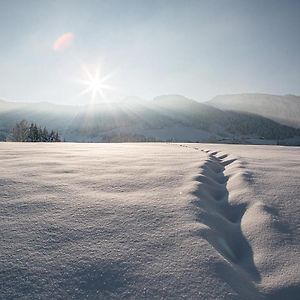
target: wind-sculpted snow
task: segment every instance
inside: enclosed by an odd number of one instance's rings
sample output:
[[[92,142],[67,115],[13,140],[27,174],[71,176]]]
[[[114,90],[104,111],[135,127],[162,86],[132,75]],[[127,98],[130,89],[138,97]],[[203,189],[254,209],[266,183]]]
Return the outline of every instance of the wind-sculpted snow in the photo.
[[[1,234],[0,259],[0,299],[281,299],[297,299],[300,292],[299,251],[299,193],[300,161],[299,148],[251,146],[188,144],[38,144],[0,143],[0,230]]]
[[[241,226],[242,221],[247,207],[247,203],[239,203],[229,202],[229,194],[238,193],[246,186],[251,174],[244,170],[243,164],[236,158],[231,158],[228,154],[218,155],[218,151],[200,150],[208,153],[207,159],[201,167],[201,171],[197,179],[199,185],[193,194],[198,198],[192,202],[199,208],[196,212],[197,218],[201,223],[207,225],[198,231],[199,235],[207,240],[220,254],[229,263],[230,267],[226,266],[229,272],[234,272],[239,278],[235,285],[240,295],[246,298],[260,299],[263,295],[260,295],[252,282],[259,282],[261,278],[253,260],[253,252],[251,246],[244,235]],[[229,277],[233,277],[230,273]]]

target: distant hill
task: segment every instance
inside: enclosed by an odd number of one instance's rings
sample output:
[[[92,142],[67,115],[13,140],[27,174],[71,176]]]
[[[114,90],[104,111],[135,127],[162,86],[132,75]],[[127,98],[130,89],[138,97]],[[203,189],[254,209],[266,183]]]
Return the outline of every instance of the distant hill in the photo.
[[[35,122],[50,129],[58,130],[61,136],[68,141],[98,142],[123,141],[186,141],[242,143],[256,142],[263,143],[275,143],[279,140],[284,140],[296,137],[300,138],[300,130],[279,124],[267,118],[247,113],[224,111],[209,105],[197,102],[179,95],[166,95],[158,97],[151,101],[147,101],[137,98],[127,98],[123,101],[99,103],[92,106],[65,106],[47,103],[21,103],[0,101],[0,137],[3,141],[9,133],[10,128],[16,123],[24,119],[30,122]]]
[[[273,120],[282,124],[295,127],[300,129],[300,96],[288,95],[281,96],[277,95],[259,94],[236,94],[232,95],[223,95],[217,96],[205,103],[207,104],[223,110],[227,110],[245,112],[256,114]]]

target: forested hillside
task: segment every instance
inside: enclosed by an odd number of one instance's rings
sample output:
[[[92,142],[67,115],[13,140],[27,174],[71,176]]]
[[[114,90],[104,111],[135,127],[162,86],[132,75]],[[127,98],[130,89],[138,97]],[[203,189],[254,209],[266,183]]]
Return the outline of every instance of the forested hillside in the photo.
[[[0,101],[0,139],[6,140],[14,124],[24,119],[30,122],[39,124],[60,132],[63,138],[69,141],[99,142],[118,141],[195,141],[211,142],[224,141],[244,142],[248,139],[271,140],[276,143],[281,140],[300,136],[299,129],[282,125],[267,118],[249,113],[226,111],[177,95],[159,96],[151,101],[145,101],[141,99],[130,98],[123,101],[83,106],[63,106],[46,103],[13,103]]]

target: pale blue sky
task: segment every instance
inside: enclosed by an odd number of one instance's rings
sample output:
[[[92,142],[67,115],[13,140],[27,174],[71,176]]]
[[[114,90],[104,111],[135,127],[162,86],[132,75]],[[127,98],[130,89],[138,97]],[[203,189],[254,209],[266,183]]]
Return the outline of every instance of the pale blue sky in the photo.
[[[260,92],[278,94],[300,94],[300,1],[278,0],[207,0],[157,1],[153,0],[93,1],[0,0],[0,99],[19,101],[46,101],[64,104],[86,102],[89,95],[78,97],[79,92],[85,87],[73,80],[82,76],[82,63],[91,66],[101,63],[103,74],[113,73],[107,83],[116,88],[107,92],[108,97],[137,96],[149,99],[162,94],[181,94],[200,101],[207,100],[218,94],[249,92]],[[75,36],[73,44],[63,51],[55,52],[52,47],[55,40],[65,32],[72,32]]]

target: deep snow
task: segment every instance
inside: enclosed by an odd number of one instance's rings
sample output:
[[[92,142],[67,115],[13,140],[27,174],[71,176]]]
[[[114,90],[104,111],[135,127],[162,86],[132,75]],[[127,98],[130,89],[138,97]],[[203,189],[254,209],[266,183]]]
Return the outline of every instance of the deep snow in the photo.
[[[1,234],[0,255],[0,294],[2,299],[185,299],[297,299],[300,293],[299,210],[300,149],[295,147],[191,144],[84,144],[0,143],[0,230]]]

